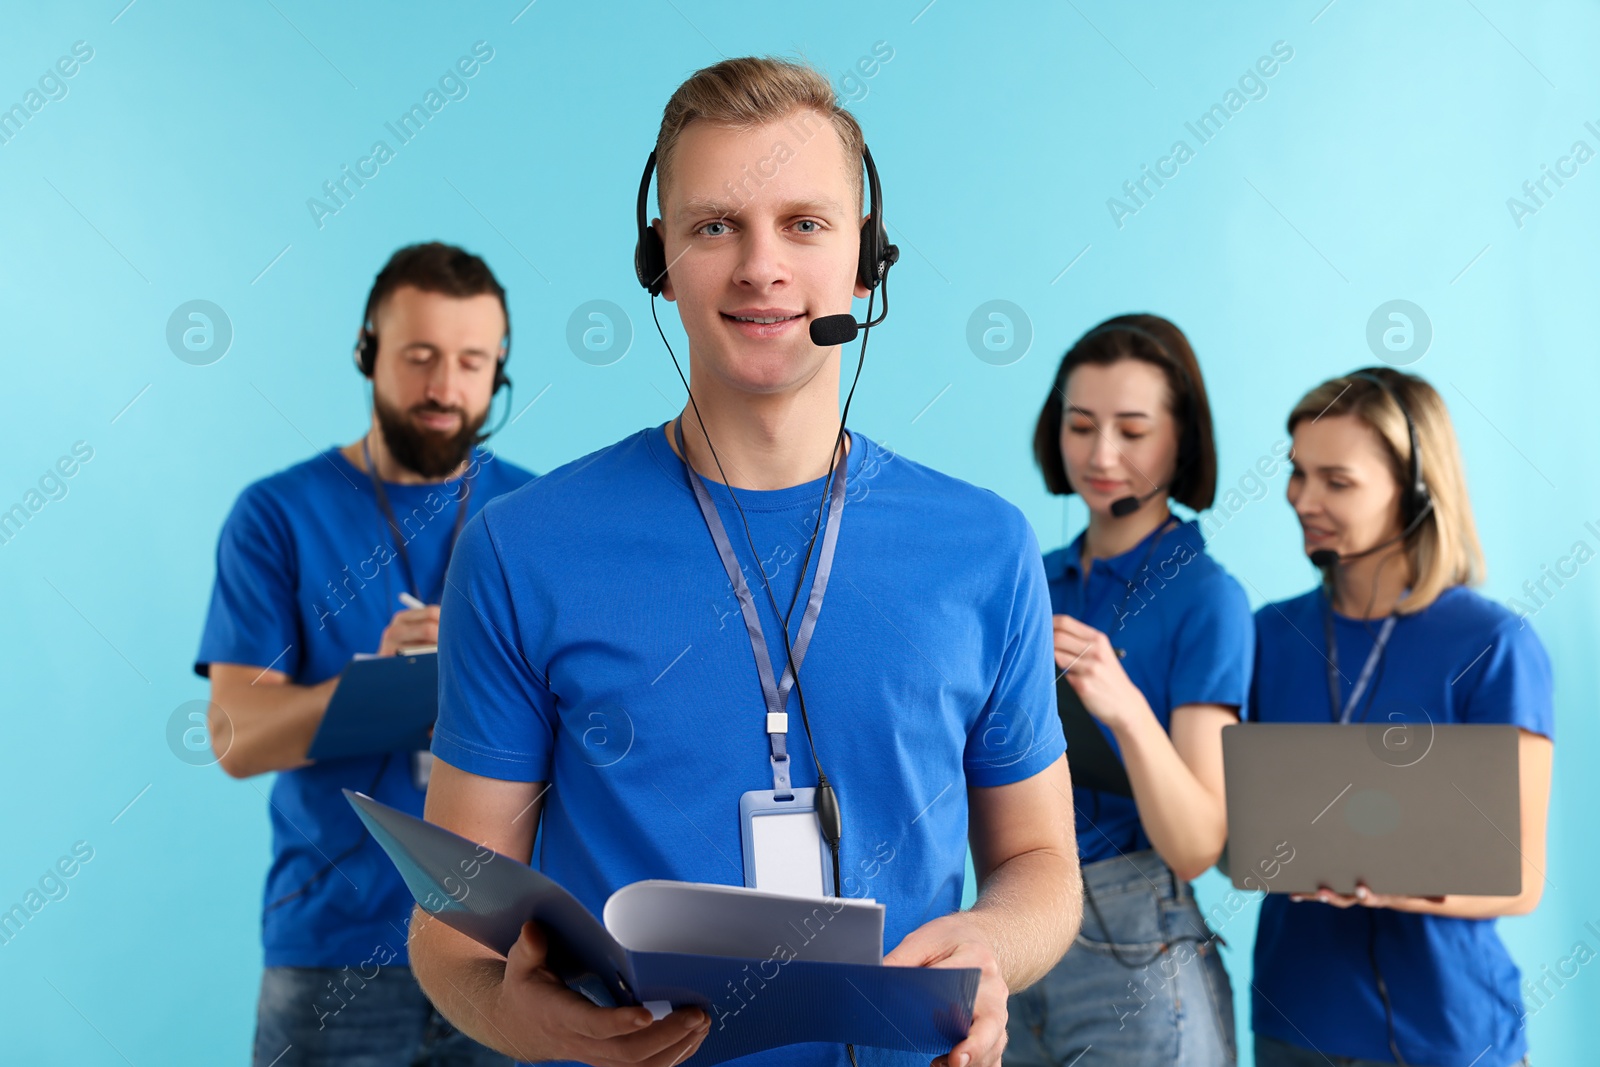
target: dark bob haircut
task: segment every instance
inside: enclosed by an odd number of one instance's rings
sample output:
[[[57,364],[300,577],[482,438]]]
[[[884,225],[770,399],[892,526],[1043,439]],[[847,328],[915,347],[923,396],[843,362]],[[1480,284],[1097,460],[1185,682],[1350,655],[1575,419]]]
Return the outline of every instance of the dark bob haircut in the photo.
[[[1187,338],[1172,322],[1150,313],[1116,315],[1088,331],[1065,354],[1038,418],[1033,441],[1034,456],[1049,491],[1057,495],[1073,495],[1061,455],[1061,440],[1067,381],[1072,371],[1083,364],[1108,365],[1127,359],[1140,360],[1161,369],[1168,383],[1169,410],[1178,424],[1179,444],[1175,473],[1167,495],[1197,512],[1210,507],[1215,499],[1217,468],[1211,412],[1198,364]]]

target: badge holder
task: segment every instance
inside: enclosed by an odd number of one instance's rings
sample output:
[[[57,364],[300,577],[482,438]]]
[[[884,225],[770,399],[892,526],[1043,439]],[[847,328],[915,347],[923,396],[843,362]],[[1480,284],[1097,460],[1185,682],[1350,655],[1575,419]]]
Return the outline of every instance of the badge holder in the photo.
[[[773,743],[774,789],[748,791],[740,797],[740,819],[744,882],[747,887],[782,893],[818,897],[838,895],[832,876],[831,855],[821,833],[814,800],[815,790],[809,787],[791,788],[789,777],[789,757],[786,751],[787,713],[775,713],[768,716],[769,736]]]
[[[414,750],[410,755],[412,782],[417,790],[425,793],[428,787],[434,762],[434,754],[429,750]]]
[[[748,791],[740,797],[740,818],[746,887],[791,894],[814,896],[837,896],[832,880],[831,857],[821,835],[814,803],[814,789],[806,787],[791,790],[787,800],[779,800],[775,791]]]

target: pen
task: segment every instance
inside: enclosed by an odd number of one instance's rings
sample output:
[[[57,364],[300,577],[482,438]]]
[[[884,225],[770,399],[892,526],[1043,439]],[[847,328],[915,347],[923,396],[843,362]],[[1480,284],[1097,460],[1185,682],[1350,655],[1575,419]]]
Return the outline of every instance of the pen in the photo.
[[[426,606],[423,602],[408,592],[402,591],[399,595],[399,599],[403,606],[413,610],[425,608]]]

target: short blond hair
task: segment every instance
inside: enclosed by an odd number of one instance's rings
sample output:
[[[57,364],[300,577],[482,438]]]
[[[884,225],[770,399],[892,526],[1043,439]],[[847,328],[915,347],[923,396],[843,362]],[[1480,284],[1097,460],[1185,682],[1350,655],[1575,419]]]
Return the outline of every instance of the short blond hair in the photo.
[[[785,120],[797,112],[812,112],[830,121],[843,146],[859,215],[863,201],[862,159],[864,136],[856,118],[838,103],[829,79],[815,68],[800,62],[770,56],[732,58],[697,71],[678,87],[665,107],[656,143],[658,211],[663,203],[677,144],[687,126],[699,120],[741,131]],[[802,125],[799,131],[808,140],[811,133]]]
[[[1412,456],[1405,415],[1395,401],[1403,404],[1415,426],[1424,482],[1434,506],[1402,545],[1408,563],[1411,592],[1397,607],[1401,614],[1419,613],[1452,586],[1480,584],[1485,575],[1485,563],[1472,515],[1460,451],[1447,408],[1437,391],[1421,377],[1385,368],[1368,368],[1324,382],[1307,393],[1294,407],[1286,424],[1291,435],[1299,421],[1350,414],[1374,430],[1386,448],[1391,470],[1402,489],[1408,484]],[[1389,386],[1388,390],[1361,375],[1373,375]]]

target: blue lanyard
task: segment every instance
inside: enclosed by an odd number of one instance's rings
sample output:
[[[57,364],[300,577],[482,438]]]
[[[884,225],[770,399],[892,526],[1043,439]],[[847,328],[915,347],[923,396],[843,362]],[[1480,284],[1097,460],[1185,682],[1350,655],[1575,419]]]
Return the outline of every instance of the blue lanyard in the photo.
[[[816,572],[792,650],[793,664],[786,664],[780,681],[775,682],[768,649],[755,603],[720,517],[700,476],[688,465],[680,420],[673,423],[679,452],[693,492],[740,605],[756,664],[766,706],[766,722],[775,792],[781,796],[790,793],[789,757],[786,746],[787,724],[786,704],[815,627],[831,572],[845,497],[848,461],[842,456],[833,473],[828,512]]]
[[[382,515],[386,520],[394,539],[395,547],[404,567],[408,584],[408,591],[419,600],[423,599],[406,548],[406,540],[395,518],[382,482],[375,469],[365,436],[362,442],[364,459]],[[446,553],[447,562],[462,530],[466,516],[468,498],[472,484],[464,479],[456,516]]]
[[[1391,613],[1385,620],[1364,663],[1349,697],[1341,709],[1338,697],[1339,685],[1338,652],[1331,603],[1324,593],[1324,626],[1330,707],[1330,717],[1340,724],[1349,724],[1355,709],[1370,683],[1377,666],[1381,661],[1397,620],[1397,614]]]

